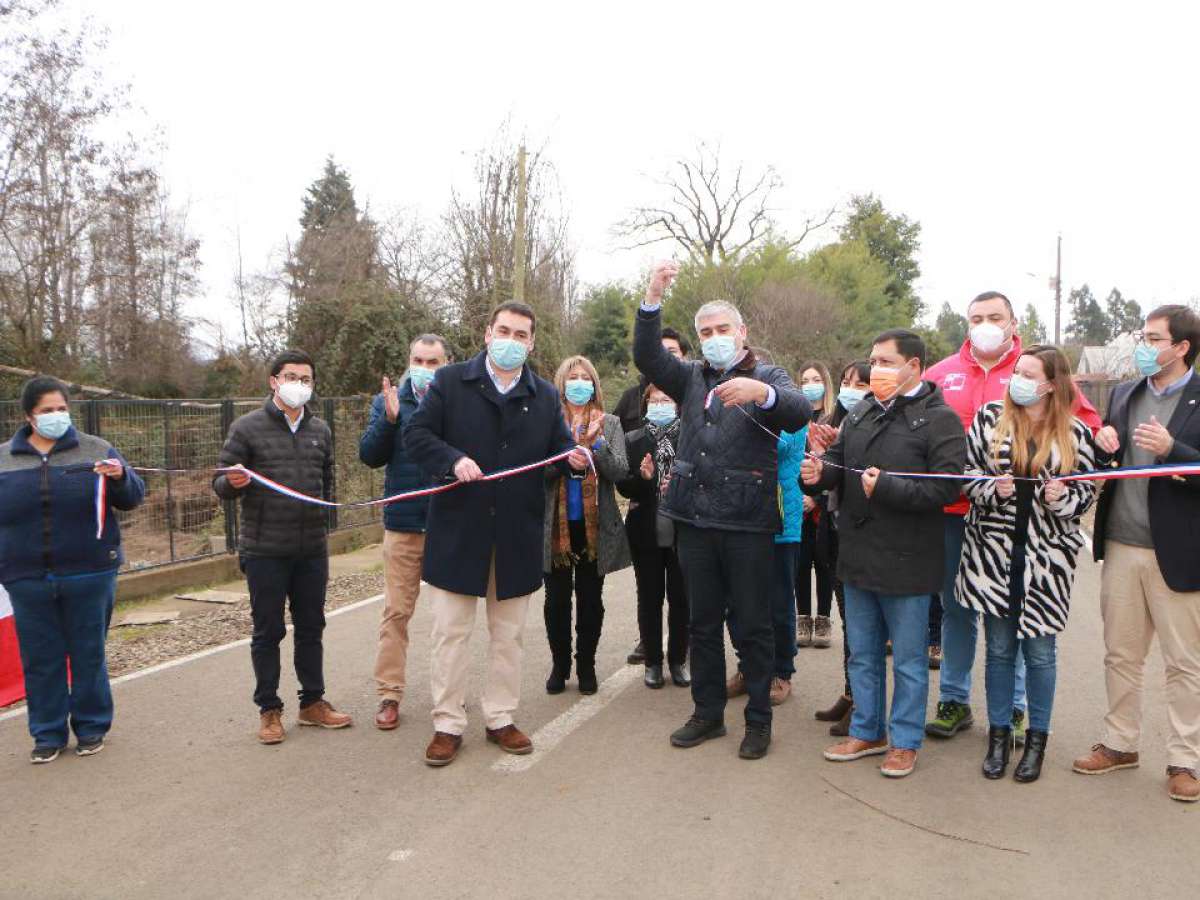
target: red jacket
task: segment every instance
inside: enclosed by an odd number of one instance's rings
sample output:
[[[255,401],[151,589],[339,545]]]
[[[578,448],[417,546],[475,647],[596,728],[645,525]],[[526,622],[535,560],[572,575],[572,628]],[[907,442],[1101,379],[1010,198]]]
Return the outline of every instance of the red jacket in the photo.
[[[925,378],[940,386],[945,400],[959,415],[965,430],[969,431],[979,409],[987,403],[1002,401],[1006,395],[1008,384],[1022,350],[1021,339],[1015,335],[1010,351],[989,370],[985,371],[975,359],[969,340],[965,341],[958,353],[941,361],[928,369]],[[1101,428],[1102,422],[1096,410],[1082,393],[1076,390],[1075,416],[1086,424],[1094,434]],[[959,501],[944,508],[947,514],[965,515],[969,509],[969,502],[961,495]]]

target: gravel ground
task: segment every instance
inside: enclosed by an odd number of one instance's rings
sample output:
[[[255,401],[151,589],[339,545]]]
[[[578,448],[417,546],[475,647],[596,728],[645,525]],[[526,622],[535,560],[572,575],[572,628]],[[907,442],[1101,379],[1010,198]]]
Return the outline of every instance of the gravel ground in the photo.
[[[251,632],[250,605],[246,602],[230,607],[221,606],[201,615],[184,618],[170,624],[140,627],[113,628],[109,633],[107,652],[110,677],[115,677],[208,648],[249,637]],[[326,609],[330,610],[382,593],[384,581],[382,572],[363,572],[332,578],[328,584]]]

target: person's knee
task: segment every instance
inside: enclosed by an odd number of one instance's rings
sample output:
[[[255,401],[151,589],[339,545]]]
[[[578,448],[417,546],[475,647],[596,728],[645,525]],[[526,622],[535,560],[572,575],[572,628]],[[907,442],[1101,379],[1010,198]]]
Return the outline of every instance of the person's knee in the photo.
[[[1056,647],[1053,639],[1029,639],[1023,642],[1023,649],[1027,670],[1042,670],[1052,668],[1056,665]]]

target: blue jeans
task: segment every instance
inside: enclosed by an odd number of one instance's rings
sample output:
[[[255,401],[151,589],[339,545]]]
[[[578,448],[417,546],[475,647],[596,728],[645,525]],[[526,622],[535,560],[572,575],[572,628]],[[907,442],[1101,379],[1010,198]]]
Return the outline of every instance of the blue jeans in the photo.
[[[71,729],[81,741],[105,736],[113,720],[113,703],[106,665],[105,641],[115,601],[116,581],[115,572],[58,579],[26,579],[4,585],[11,599],[19,643],[26,693],[29,730],[36,746],[66,747]],[[68,657],[70,665],[70,680],[68,684]]]
[[[927,642],[929,595],[884,595],[845,584],[845,623],[850,647],[849,674],[855,703],[851,720],[850,735],[865,741],[881,740],[890,735],[893,747],[916,750],[920,748],[923,740],[929,681]],[[886,641],[891,637],[894,686],[890,720],[887,715]]]
[[[1024,653],[1027,665],[1029,728],[1048,733],[1056,685],[1056,637],[1052,635],[1021,639],[1017,635],[1017,616],[998,617],[984,615],[986,653],[985,679],[989,724],[994,727],[1010,727],[1014,705],[1012,700],[1015,680],[1015,661],[1018,657],[1018,648]]]
[[[939,701],[951,702],[970,703],[971,677],[978,637],[978,612],[958,602],[955,592],[955,584],[961,558],[966,526],[966,518],[956,515],[945,515],[944,545],[945,549],[944,577],[942,595],[942,631],[941,642],[943,657],[939,675]],[[1025,660],[1023,654],[1018,651],[1012,703],[1014,708],[1024,710],[1026,705],[1025,692]]]
[[[795,669],[797,617],[795,584],[797,565],[800,554],[800,543],[776,543],[774,547],[771,578],[769,589],[770,608],[773,636],[773,676],[790,681]],[[731,607],[727,619],[727,624],[738,659],[738,668],[744,675],[736,614]]]

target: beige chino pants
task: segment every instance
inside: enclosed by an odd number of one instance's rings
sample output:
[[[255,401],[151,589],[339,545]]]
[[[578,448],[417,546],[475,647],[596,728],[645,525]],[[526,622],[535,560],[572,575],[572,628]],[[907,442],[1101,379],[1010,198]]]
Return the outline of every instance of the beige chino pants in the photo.
[[[432,588],[430,594],[433,617],[431,663],[431,683],[433,702],[433,722],[435,731],[458,735],[463,734],[468,723],[465,707],[470,661],[469,638],[474,627],[479,598]],[[488,664],[481,700],[481,705],[486,727],[494,730],[513,724],[513,714],[519,705],[523,648],[523,634],[531,595],[496,600],[495,563],[493,558],[485,602],[489,639]]]
[[[1153,550],[1131,546],[1110,540],[1106,544],[1101,586],[1101,603],[1106,651],[1105,672],[1109,710],[1105,718],[1105,745],[1120,752],[1138,752],[1140,744],[1144,663],[1156,633],[1165,665],[1168,736],[1168,765],[1200,769],[1200,592],[1179,593],[1171,590],[1164,581]]]
[[[425,539],[424,533],[384,531],[383,550],[385,589],[385,604],[379,628],[378,648],[374,674],[380,698],[402,702],[406,684],[406,668],[409,639],[408,629],[419,596]]]

